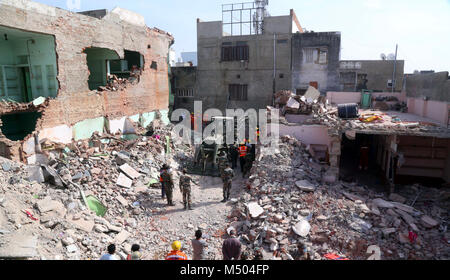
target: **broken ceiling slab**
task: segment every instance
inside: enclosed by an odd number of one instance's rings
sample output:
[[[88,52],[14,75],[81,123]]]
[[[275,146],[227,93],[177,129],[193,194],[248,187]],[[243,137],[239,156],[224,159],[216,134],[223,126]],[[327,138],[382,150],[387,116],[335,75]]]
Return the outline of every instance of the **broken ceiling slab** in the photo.
[[[256,218],[260,216],[264,211],[264,209],[255,202],[254,202],[247,204],[247,207],[251,217],[254,218]]]
[[[311,86],[309,86],[308,89],[305,94],[302,98],[302,100],[307,102],[308,103],[315,103],[320,96],[320,92],[315,88]]]
[[[295,183],[298,188],[303,191],[308,192],[314,192],[316,188],[313,184],[306,180],[301,180],[303,181],[298,181]]]
[[[295,109],[299,109],[300,107],[300,103],[295,100],[295,99],[291,97],[290,99],[289,97],[288,103],[287,101],[286,107]]]
[[[135,179],[141,176],[142,175],[126,163],[121,166],[120,165],[120,170],[131,179]]]
[[[132,184],[133,183],[131,179],[128,178],[125,174],[121,173],[120,174],[116,182],[117,185],[124,188],[131,188]]]
[[[75,217],[71,216],[67,218],[67,221],[74,225],[74,227],[78,229],[86,232],[89,233],[91,232],[95,225],[95,223],[92,219],[88,221],[81,218],[82,219],[76,219]]]
[[[37,237],[35,236],[24,234],[19,234],[11,234],[3,235],[1,240],[0,247],[0,259],[28,259],[33,258],[37,256]]]

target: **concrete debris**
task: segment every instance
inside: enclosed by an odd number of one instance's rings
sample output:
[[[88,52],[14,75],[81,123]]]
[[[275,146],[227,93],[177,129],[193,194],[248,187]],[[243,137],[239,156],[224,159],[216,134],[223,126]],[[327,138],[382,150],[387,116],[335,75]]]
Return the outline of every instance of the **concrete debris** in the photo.
[[[298,235],[302,237],[306,237],[309,234],[311,227],[308,221],[304,220],[302,220],[294,226],[292,228],[293,231]]]
[[[248,209],[249,213],[252,218],[256,218],[260,216],[263,212],[264,214],[264,209],[255,202],[248,204]]]
[[[233,182],[233,197],[229,204],[216,203],[230,212],[217,214],[210,213],[210,208],[183,214],[180,224],[166,229],[177,212],[165,207],[158,181],[160,167],[166,162],[172,169],[177,187],[179,170],[193,154],[192,149],[173,140],[170,144],[172,154],[166,153],[165,136],[172,137],[171,128],[154,125],[152,136],[143,136],[147,131],[139,127],[133,140],[122,139],[121,135],[95,134],[89,139],[72,143],[62,148],[49,149],[57,156],[50,157],[47,165],[3,165],[0,169],[0,257],[43,259],[100,258],[108,244],[115,243],[122,255],[126,257],[132,244],[137,243],[151,253],[146,259],[162,259],[167,252],[171,237],[181,239],[188,250],[193,231],[201,229],[208,234],[208,241],[213,248],[207,257],[219,259],[221,243],[229,227],[234,227],[245,248],[253,255],[257,252],[267,258],[271,258],[274,252],[283,249],[296,259],[299,244],[304,245],[312,259],[321,260],[327,254],[334,254],[356,260],[367,259],[367,249],[375,243],[381,249],[381,259],[417,258],[422,259],[449,259],[447,224],[449,191],[415,186],[406,186],[393,196],[353,183],[336,182],[325,184],[323,178],[330,172],[330,167],[311,154],[307,146],[291,136],[284,136],[276,149],[266,146],[258,146],[256,158],[247,181],[237,178]],[[69,183],[74,177],[87,198],[95,197],[105,206],[106,214],[100,217],[86,205],[78,187]],[[221,179],[205,177],[204,182],[209,188],[201,194],[206,198],[212,188],[221,190]],[[9,244],[2,241],[15,236],[23,248],[8,249]],[[292,98],[302,106],[321,106],[319,101],[311,104],[288,95],[285,106]],[[35,222],[21,211],[26,208],[38,218]],[[40,240],[30,235],[20,236],[21,231],[30,232]],[[198,194],[194,192],[194,209]],[[417,198],[419,187],[421,195]]]
[[[308,192],[314,192],[316,188],[315,187],[315,186],[310,183],[310,182],[306,180],[301,180],[303,181],[298,181],[295,183],[298,188],[303,191]]]
[[[423,225],[427,228],[431,228],[435,227],[439,225],[439,222],[438,222],[430,217],[425,215],[426,216],[422,216],[421,220]]]
[[[141,174],[131,167],[126,163],[124,165],[120,166],[120,170],[126,175],[130,178],[134,180],[135,179],[141,176]]]
[[[389,195],[377,192],[369,186],[359,186],[355,183],[345,183],[338,181],[332,184],[324,185],[322,178],[327,172],[328,167],[319,163],[309,152],[307,147],[291,136],[283,136],[275,152],[269,145],[259,147],[254,165],[247,183],[248,190],[233,206],[233,224],[242,223],[249,223],[250,227],[237,227],[238,232],[248,250],[263,250],[267,252],[284,249],[294,256],[300,242],[306,245],[313,259],[325,259],[325,254],[334,254],[356,260],[365,260],[369,257],[367,251],[369,247],[376,252],[371,255],[378,259],[378,252],[381,259],[400,259],[406,257],[414,259],[445,259],[450,257],[446,242],[438,241],[446,236],[439,226],[448,216],[448,212],[438,210],[448,208],[448,197],[431,188],[420,193],[429,195],[415,203],[414,207],[409,206],[418,193],[416,189],[405,187],[395,195]],[[244,215],[236,215],[252,202],[254,206],[260,205],[265,210],[257,219]],[[409,231],[418,235],[418,241],[411,242]],[[429,201],[435,201],[434,211],[430,210]]]
[[[372,203],[378,207],[379,208],[393,208],[395,207],[393,203],[389,202],[379,198],[372,200]]]
[[[133,181],[126,176],[125,174],[121,173],[120,174],[116,182],[117,185],[124,188],[131,188]]]

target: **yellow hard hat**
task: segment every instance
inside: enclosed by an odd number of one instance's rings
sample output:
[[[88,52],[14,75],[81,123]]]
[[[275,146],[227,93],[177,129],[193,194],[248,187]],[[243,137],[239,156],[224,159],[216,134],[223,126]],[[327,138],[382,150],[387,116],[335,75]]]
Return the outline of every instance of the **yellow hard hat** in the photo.
[[[176,241],[175,240],[172,244],[172,249],[176,251],[180,250],[182,246],[181,243],[182,242]]]

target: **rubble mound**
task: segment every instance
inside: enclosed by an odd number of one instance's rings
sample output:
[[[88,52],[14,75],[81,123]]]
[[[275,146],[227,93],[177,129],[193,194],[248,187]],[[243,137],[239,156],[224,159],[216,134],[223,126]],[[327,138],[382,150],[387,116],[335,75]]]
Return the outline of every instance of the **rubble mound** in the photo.
[[[333,185],[325,185],[321,182],[327,167],[315,162],[307,152],[306,147],[293,137],[285,136],[277,149],[261,147],[247,184],[247,191],[236,203],[231,215],[231,225],[237,229],[248,255],[256,254],[262,251],[266,258],[272,258],[272,254],[276,252],[289,259],[288,255],[295,259],[305,259],[304,254],[298,250],[300,244],[305,245],[309,258],[318,260],[325,259],[335,255],[355,260],[362,260],[375,257],[373,252],[379,251],[381,259],[448,259],[450,255],[446,222],[449,214],[449,191],[415,186],[406,186],[402,188],[402,193],[389,196],[383,193],[377,193],[368,187],[339,182]],[[417,198],[419,187],[421,195]]]

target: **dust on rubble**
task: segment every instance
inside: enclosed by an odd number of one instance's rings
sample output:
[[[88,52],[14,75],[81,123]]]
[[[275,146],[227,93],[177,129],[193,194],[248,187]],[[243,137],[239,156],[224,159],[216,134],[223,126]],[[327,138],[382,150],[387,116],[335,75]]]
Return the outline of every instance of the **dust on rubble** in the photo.
[[[202,229],[209,245],[207,255],[208,259],[221,259],[221,246],[229,227],[235,228],[243,245],[246,258],[323,259],[338,257],[353,259],[369,259],[378,250],[381,259],[448,259],[450,255],[447,228],[450,191],[414,185],[402,188],[400,193],[390,195],[375,192],[370,187],[340,182],[333,185],[323,184],[322,179],[328,167],[316,161],[307,151],[306,147],[292,137],[284,136],[276,151],[267,146],[260,146],[249,180],[237,176],[233,182],[231,203],[222,203],[222,186],[220,178],[192,176],[200,184],[193,186],[193,211],[184,211],[178,186],[179,169],[194,156],[191,147],[177,143],[176,136],[171,133],[171,127],[153,123],[150,133],[142,129],[137,136],[127,140],[118,135],[95,135],[89,140],[75,142],[67,146],[45,143],[44,161],[29,166],[4,159],[0,159],[0,258],[12,258],[74,260],[98,259],[105,251],[109,243],[116,243],[118,256],[125,259],[133,244],[140,244],[145,259],[163,259],[170,249],[170,243],[175,240],[181,241],[188,256],[192,256],[191,240],[196,229]],[[175,185],[174,194],[175,207],[166,207],[158,182],[160,168],[166,162],[174,172]],[[80,188],[86,199],[97,200],[97,211],[107,211],[102,218],[86,207]],[[166,135],[172,138],[169,147],[172,153],[167,153]]]

